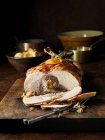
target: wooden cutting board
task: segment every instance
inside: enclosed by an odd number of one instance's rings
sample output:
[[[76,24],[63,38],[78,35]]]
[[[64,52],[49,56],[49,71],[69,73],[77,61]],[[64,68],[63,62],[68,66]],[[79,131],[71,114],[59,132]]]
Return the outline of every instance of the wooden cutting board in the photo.
[[[6,95],[2,100],[0,103],[0,119],[18,119],[29,118],[38,116],[43,115],[41,114],[48,112],[45,110],[36,109],[31,111],[30,111],[29,107],[27,107],[23,104],[22,99],[21,97],[24,91],[23,89],[24,79],[25,78],[19,78],[21,79],[17,79],[10,89]],[[70,113],[63,116],[65,118],[105,118],[105,98],[102,98],[104,97],[102,93],[102,96],[100,94],[99,96],[97,95],[91,99],[88,105],[88,108],[84,112],[80,114],[78,113],[70,112]]]

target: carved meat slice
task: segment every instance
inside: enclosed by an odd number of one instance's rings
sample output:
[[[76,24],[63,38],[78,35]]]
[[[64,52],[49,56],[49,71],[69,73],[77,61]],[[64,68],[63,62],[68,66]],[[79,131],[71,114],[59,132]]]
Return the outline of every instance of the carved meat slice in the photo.
[[[23,97],[23,103],[28,106],[32,106],[37,105],[46,104],[50,102],[55,100],[57,98],[61,97],[62,94],[65,94],[63,92],[61,93],[54,93],[42,95],[37,96],[35,95],[31,97],[26,97],[28,98],[24,97],[26,98]]]
[[[69,98],[68,101],[73,101],[71,100],[78,101],[83,100],[91,97],[96,96],[96,92],[86,92],[88,93],[83,93],[73,97],[74,98]]]
[[[76,87],[70,91],[55,93],[54,95],[54,93],[42,95],[29,97],[27,98],[23,98],[23,103],[28,106],[37,105],[47,104],[48,103],[53,101],[54,102],[62,102],[70,98],[72,98],[77,95],[81,93],[82,89],[79,85],[78,87]]]
[[[62,104],[51,104],[41,105],[42,110],[43,109],[48,108],[56,109],[57,108],[61,108],[68,107],[72,105],[72,103],[71,101],[68,105],[68,103]]]

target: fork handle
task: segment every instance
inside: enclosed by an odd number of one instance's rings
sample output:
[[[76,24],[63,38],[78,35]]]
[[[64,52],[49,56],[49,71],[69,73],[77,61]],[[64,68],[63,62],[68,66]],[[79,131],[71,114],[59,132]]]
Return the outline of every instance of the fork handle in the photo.
[[[28,119],[29,118],[23,119],[23,123],[26,125],[29,125],[44,119],[46,119],[46,118],[51,116],[57,113],[56,111],[51,111],[53,112],[50,112],[40,116]]]

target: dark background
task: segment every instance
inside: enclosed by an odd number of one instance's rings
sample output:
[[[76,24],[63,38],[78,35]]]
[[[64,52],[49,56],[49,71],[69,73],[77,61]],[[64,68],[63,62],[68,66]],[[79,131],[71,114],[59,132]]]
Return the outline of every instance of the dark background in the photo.
[[[92,1],[86,0],[34,0],[26,1],[20,0],[10,1],[2,0],[4,1],[0,1],[1,17],[1,21],[0,19],[1,24],[0,29],[1,36],[0,53],[1,61],[7,52],[13,51],[17,41],[30,38],[42,38],[46,40],[49,43],[56,48],[58,44],[57,36],[56,35],[61,32],[66,31],[76,30],[87,29],[101,30],[105,33],[105,0],[90,0]]]

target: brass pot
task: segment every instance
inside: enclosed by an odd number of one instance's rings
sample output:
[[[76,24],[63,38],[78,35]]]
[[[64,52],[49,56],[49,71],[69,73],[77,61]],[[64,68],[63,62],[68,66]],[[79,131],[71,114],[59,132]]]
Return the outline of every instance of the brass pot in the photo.
[[[90,62],[92,60],[93,46],[94,46],[99,43],[103,41],[105,41],[105,37],[103,38],[99,40],[98,40],[89,46],[87,47],[88,46],[84,46],[74,47],[71,51],[73,52],[72,59],[72,60],[77,62],[82,63]]]
[[[72,60],[80,63],[85,63],[91,61],[92,53],[92,49],[93,48],[89,47],[81,46],[83,47],[79,47],[76,49],[72,50],[73,54],[72,56]]]

